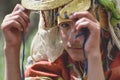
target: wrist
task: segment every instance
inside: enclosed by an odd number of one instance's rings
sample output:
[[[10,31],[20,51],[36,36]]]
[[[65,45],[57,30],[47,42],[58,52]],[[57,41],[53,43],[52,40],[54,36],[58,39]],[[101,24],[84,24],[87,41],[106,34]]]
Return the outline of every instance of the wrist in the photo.
[[[18,56],[19,57],[20,50],[20,46],[14,46],[6,45],[5,43],[4,48],[4,53],[5,57],[10,56],[16,56],[17,57]]]
[[[20,48],[21,46],[21,42],[19,43],[17,43],[5,42],[4,48]]]
[[[91,54],[87,56],[88,60],[92,61],[96,60],[94,61],[101,60],[101,53],[99,52],[94,52],[92,53],[88,53]]]
[[[5,45],[4,48],[4,53],[5,67],[5,74],[6,74],[5,78],[8,80],[8,79],[12,80],[16,79],[17,80],[21,80],[16,78],[18,78],[17,75],[21,75],[20,72],[20,53],[19,55],[20,51],[20,48],[18,47],[10,47]]]

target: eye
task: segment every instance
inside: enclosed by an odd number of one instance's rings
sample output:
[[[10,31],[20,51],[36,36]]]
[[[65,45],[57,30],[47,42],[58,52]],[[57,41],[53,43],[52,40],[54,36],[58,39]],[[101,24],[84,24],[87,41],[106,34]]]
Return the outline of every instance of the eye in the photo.
[[[60,27],[65,28],[71,28],[72,24],[69,22],[63,22],[59,24]]]

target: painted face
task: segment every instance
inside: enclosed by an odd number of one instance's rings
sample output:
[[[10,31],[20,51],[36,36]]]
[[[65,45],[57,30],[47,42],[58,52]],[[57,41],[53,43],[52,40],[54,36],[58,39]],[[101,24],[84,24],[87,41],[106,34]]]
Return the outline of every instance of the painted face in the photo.
[[[65,50],[66,50],[73,60],[78,61],[82,61],[83,60],[82,49],[82,45],[81,47],[82,43],[83,36],[81,36],[77,38],[74,37],[78,34],[78,31],[75,32],[74,29],[75,29],[74,22],[72,21],[66,21],[68,22],[63,22],[59,24],[61,37],[62,39]]]

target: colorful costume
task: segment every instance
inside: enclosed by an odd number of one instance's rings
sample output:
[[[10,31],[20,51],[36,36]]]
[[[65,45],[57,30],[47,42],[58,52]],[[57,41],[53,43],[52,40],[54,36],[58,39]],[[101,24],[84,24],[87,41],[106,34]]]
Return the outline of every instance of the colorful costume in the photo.
[[[62,43],[57,25],[61,24],[62,22],[69,21],[67,17],[73,13],[73,12],[82,11],[86,11],[86,10],[92,13],[95,18],[100,22],[102,30],[101,31],[101,53],[103,56],[103,65],[105,73],[106,80],[119,80],[120,78],[120,8],[119,10],[120,5],[120,1],[118,0],[106,0],[109,2],[107,2],[103,0],[61,0],[35,0],[37,1],[31,0],[22,0],[22,2],[23,6],[27,8],[27,9],[40,11],[40,19],[38,32],[36,34],[33,40],[31,48],[31,57],[29,57],[28,63],[31,63],[27,66],[26,75],[26,79],[31,80],[78,80],[82,80],[83,70],[84,65],[80,62],[76,62],[72,61],[72,60],[67,53],[63,48]],[[111,5],[114,5],[114,8],[110,8]],[[86,76],[86,80],[87,80],[87,74]]]

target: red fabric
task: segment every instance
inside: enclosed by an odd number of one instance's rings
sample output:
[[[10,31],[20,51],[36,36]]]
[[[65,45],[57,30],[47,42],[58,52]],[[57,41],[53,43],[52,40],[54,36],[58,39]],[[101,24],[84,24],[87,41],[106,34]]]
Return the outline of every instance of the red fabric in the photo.
[[[70,79],[70,75],[71,76],[74,74],[71,70],[71,74],[67,67],[69,61],[70,62],[75,63],[73,62],[68,58],[65,56],[69,56],[65,54],[63,55],[57,59],[54,63],[51,63],[47,61],[41,61],[34,64],[33,66],[26,70],[26,74],[25,72],[26,77],[30,77],[43,76],[47,76],[53,78],[54,80],[58,80],[59,77],[61,77],[65,80],[73,80],[75,79]],[[110,71],[105,71],[106,80],[120,80],[120,51],[119,51],[116,56],[114,60],[111,62],[110,67]]]
[[[117,53],[117,54],[115,58],[115,60],[114,58],[110,65],[110,71],[106,71],[105,74],[107,78],[109,75],[109,79],[107,80],[120,80],[120,51],[118,52]]]
[[[68,74],[69,76],[68,72],[69,73],[67,69],[66,68],[67,61],[65,61],[64,56],[67,54],[65,54],[63,55],[53,63],[51,63],[47,61],[42,61],[38,62],[33,65],[32,64],[32,68],[31,66],[30,68],[26,70],[25,76],[27,77],[31,76],[29,77],[42,76],[46,76],[51,78],[55,80],[59,80],[57,79],[61,77],[65,80],[70,80]]]

